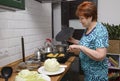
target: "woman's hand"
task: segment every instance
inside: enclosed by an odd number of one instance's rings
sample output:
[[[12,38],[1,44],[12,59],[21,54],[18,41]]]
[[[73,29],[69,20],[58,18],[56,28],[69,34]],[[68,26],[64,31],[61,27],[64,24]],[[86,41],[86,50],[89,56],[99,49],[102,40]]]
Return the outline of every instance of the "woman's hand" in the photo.
[[[80,45],[70,45],[68,49],[69,52],[73,52],[75,54],[79,54],[80,52]]]

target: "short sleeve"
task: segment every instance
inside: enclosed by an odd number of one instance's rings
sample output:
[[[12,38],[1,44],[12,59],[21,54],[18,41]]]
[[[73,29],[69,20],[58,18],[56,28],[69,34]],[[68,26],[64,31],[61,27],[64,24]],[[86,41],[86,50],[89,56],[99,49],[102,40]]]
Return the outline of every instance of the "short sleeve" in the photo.
[[[107,48],[109,46],[108,41],[108,33],[106,29],[102,29],[104,30],[98,32],[95,40],[95,46],[96,48],[100,48],[104,47]]]

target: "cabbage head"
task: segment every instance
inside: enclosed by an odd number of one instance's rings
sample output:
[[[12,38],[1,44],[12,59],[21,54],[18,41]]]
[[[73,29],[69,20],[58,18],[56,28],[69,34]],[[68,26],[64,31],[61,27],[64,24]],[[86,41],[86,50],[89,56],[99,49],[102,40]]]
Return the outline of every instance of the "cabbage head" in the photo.
[[[53,58],[45,60],[44,65],[45,70],[50,72],[54,72],[59,70],[60,66],[60,65],[56,58]]]

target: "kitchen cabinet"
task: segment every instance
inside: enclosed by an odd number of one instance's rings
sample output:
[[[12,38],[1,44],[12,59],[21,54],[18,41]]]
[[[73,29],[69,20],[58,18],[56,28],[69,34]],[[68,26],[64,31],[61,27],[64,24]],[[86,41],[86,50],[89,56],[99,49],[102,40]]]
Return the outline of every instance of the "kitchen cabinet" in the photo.
[[[69,4],[69,19],[78,19],[78,18],[75,14],[77,7],[82,1],[83,0],[78,0],[80,1],[70,1]]]
[[[69,19],[78,19],[78,17],[76,17],[75,13],[78,5],[84,1],[91,1],[96,3],[97,6],[97,0],[78,0],[76,1],[70,1],[69,4]]]
[[[78,19],[78,17],[76,17],[75,13],[78,5],[84,1],[91,1],[96,3],[97,6],[97,0],[76,0],[74,1],[69,1],[61,2],[61,18],[62,26],[68,26],[69,28],[69,20],[74,19]]]
[[[1,9],[12,10],[25,10],[25,0],[0,0],[0,7]]]
[[[79,65],[80,65],[79,62],[79,57],[77,55],[75,59],[73,62],[74,63],[72,63],[70,68],[66,74],[62,79],[61,81],[79,81],[80,70],[81,72]]]
[[[68,19],[78,19],[78,17],[76,17],[75,12],[76,12],[77,7],[80,3],[82,3],[83,1],[92,1],[92,2],[95,2],[97,6],[97,0],[76,0],[76,1],[68,1],[68,2],[62,2],[62,8],[61,8],[63,12],[62,13],[64,13],[64,14],[62,14],[62,16],[66,15],[66,16],[69,16],[67,17]],[[64,17],[63,18],[64,18]],[[65,18],[66,18],[66,17]]]
[[[61,2],[61,20],[62,26],[68,26],[69,28],[69,2]]]

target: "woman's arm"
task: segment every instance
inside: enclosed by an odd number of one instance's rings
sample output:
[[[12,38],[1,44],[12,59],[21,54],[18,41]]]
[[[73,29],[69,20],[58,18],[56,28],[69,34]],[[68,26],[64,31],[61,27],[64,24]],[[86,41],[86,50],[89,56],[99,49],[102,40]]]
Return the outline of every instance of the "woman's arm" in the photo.
[[[70,37],[67,41],[77,45],[79,44],[79,40],[74,39],[76,38]]]
[[[72,50],[76,49],[83,52],[92,59],[98,61],[100,61],[104,59],[106,55],[107,51],[107,49],[105,48],[98,48],[95,50],[88,48],[84,46],[78,45],[70,45],[69,47],[69,51],[74,51]]]

